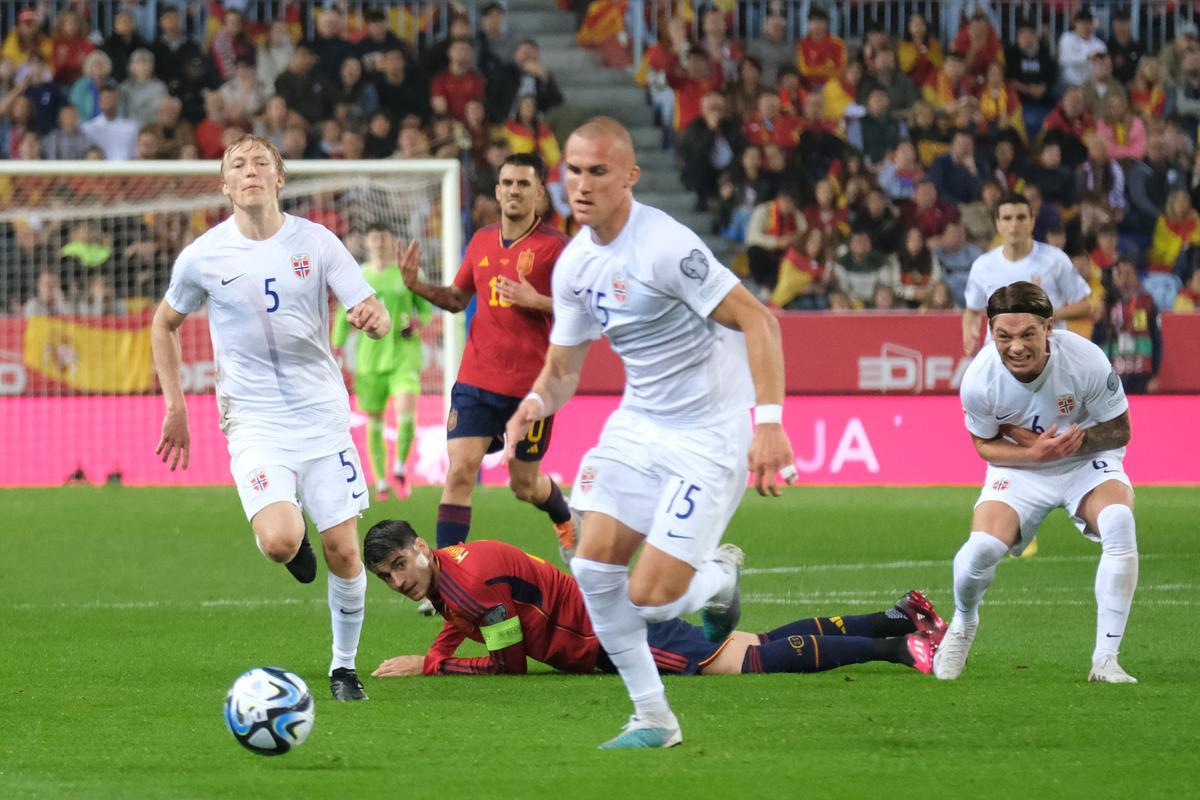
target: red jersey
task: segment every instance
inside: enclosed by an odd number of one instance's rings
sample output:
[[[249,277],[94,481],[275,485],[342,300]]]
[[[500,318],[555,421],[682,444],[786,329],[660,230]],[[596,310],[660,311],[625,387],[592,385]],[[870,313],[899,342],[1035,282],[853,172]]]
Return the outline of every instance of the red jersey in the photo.
[[[460,121],[464,120],[466,103],[470,100],[476,99],[482,102],[485,98],[486,83],[484,78],[473,69],[461,76],[453,76],[448,68],[438,73],[430,83],[430,97],[443,97],[446,101],[448,115]]]
[[[526,656],[567,673],[589,673],[594,671],[600,647],[588,617],[580,590],[572,577],[509,544],[487,540],[469,542],[433,551],[440,570],[429,598],[446,623],[425,657],[423,674],[522,674],[526,672]],[[483,642],[480,626],[487,612],[503,604],[507,617],[516,616],[520,619],[524,641],[485,657],[455,658],[454,654],[464,639]]]
[[[552,322],[551,315],[515,306],[502,300],[496,285],[499,275],[517,282],[519,273],[542,295],[550,296],[552,268],[569,239],[562,232],[535,220],[529,232],[505,246],[502,240],[500,224],[494,224],[481,229],[472,238],[453,284],[460,290],[477,295],[477,309],[471,323],[458,377],[458,381],[495,393],[522,398],[531,388],[544,363]]]
[[[819,40],[807,36],[796,44],[797,65],[805,82],[810,89],[820,88],[826,82],[837,77],[847,62],[847,50],[843,40],[833,36],[827,36]]]
[[[774,120],[767,121],[760,113],[756,113],[745,122],[743,129],[743,134],[749,144],[762,146],[773,142],[786,151],[796,147],[803,129],[803,121],[795,116],[778,115]]]

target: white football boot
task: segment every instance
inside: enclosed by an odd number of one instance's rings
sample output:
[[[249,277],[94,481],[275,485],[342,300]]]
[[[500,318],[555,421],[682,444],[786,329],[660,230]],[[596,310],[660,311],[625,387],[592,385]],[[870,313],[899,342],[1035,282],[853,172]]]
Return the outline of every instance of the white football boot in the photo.
[[[941,680],[954,680],[960,676],[965,666],[966,661],[979,623],[969,626],[963,623],[959,615],[955,614],[934,657],[933,670],[935,677]]]
[[[1110,655],[1094,661],[1088,678],[1089,682],[1123,683],[1136,684],[1137,679],[1125,672],[1117,661],[1116,657]]]

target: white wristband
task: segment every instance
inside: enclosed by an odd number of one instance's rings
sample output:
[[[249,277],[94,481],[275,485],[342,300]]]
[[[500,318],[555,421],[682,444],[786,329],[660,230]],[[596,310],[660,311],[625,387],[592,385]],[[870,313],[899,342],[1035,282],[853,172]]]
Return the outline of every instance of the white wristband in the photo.
[[[540,394],[535,391],[530,391],[522,400],[527,400],[534,399],[541,407],[540,415],[545,416],[546,404],[544,399]]]
[[[755,411],[755,425],[770,424],[781,424],[783,408],[782,404],[765,404],[756,406]]]

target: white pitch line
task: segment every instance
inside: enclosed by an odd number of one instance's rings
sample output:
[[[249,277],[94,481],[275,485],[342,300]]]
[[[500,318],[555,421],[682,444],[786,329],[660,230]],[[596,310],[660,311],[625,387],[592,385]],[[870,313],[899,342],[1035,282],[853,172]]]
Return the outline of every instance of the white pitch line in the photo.
[[[953,559],[941,560],[906,560],[886,562],[828,563],[819,563],[777,567],[747,568],[741,570],[741,575],[778,574],[831,571],[860,571],[872,569],[896,569],[942,567],[950,566]],[[1063,556],[1039,556],[1033,559],[1019,562],[1025,564],[1050,563],[1098,562],[1099,552],[1095,555]],[[1140,555],[1140,561],[1155,560],[1168,557],[1160,554]]]
[[[887,603],[887,599],[873,600],[835,596],[786,597],[769,595],[748,594],[743,596],[742,603],[793,606],[804,604],[827,602],[840,604],[844,606],[859,606],[880,608]],[[1010,606],[1015,607],[1038,607],[1080,606],[1095,607],[1095,600],[1071,599],[1044,600],[1035,598],[1021,599],[993,599],[990,594],[983,604],[984,607]],[[1134,598],[1134,606],[1170,606],[1191,607],[1200,606],[1200,599]]]

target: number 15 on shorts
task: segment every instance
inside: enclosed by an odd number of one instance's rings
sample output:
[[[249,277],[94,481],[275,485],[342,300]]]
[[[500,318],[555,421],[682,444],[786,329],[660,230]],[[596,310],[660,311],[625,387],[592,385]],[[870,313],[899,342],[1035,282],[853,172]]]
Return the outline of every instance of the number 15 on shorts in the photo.
[[[706,499],[701,487],[684,479],[675,478],[668,483],[659,507],[659,520],[656,526],[666,527],[668,537],[690,539],[694,538],[694,533],[691,528],[694,517],[703,518],[705,514],[695,515],[699,505]]]

